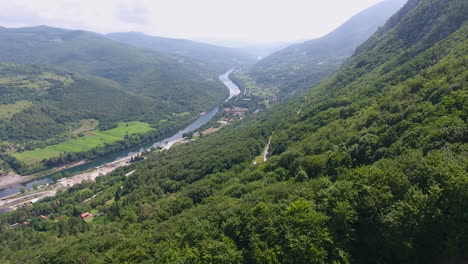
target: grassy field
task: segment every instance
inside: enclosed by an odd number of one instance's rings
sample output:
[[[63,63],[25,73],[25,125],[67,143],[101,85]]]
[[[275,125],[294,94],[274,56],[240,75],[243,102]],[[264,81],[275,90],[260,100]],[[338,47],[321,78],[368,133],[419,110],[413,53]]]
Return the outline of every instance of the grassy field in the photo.
[[[85,119],[80,121],[79,126],[76,127],[72,129],[72,131],[75,135],[76,134],[93,130],[97,127],[99,123],[97,120],[93,119]]]
[[[18,101],[14,104],[0,105],[0,120],[7,120],[11,118],[14,114],[19,112],[33,105],[31,101]]]
[[[19,153],[12,154],[17,159],[27,164],[33,164],[41,161],[41,160],[59,156],[61,153],[86,151],[105,144],[115,142],[123,139],[127,135],[145,133],[154,130],[147,123],[141,122],[128,122],[124,123],[120,123],[118,127],[116,128],[104,131],[95,131],[87,133],[82,137],[71,139],[58,144]]]
[[[30,88],[38,90],[46,90],[50,88],[52,84],[48,81],[51,80],[60,81],[64,85],[68,85],[74,82],[72,78],[69,75],[63,76],[48,72],[45,72],[39,75],[35,75],[33,79],[31,76],[24,76],[20,75],[10,76],[4,76],[0,77],[0,84],[7,85],[13,87],[17,87]]]

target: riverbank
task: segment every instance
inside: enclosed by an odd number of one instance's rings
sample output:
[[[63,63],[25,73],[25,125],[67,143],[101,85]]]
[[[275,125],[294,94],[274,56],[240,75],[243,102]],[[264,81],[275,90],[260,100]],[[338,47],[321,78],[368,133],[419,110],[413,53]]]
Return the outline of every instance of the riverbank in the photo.
[[[87,163],[85,162],[87,161],[84,160],[69,164],[59,167],[48,170],[30,175],[26,175],[24,176],[17,174],[12,171],[11,171],[7,174],[3,176],[0,176],[0,190],[2,190],[12,186],[29,182],[35,179],[36,179],[55,173],[57,173],[63,170],[72,168]]]
[[[94,182],[98,177],[106,175],[121,167],[128,166],[133,158],[137,157],[141,153],[138,153],[103,165],[90,170],[86,172],[71,176],[71,177],[59,179],[56,184],[38,186],[38,189],[23,194],[17,193],[0,199],[0,209],[7,209],[7,211],[12,211],[24,206],[30,205],[46,197],[53,197],[59,190],[67,189],[79,184],[89,182]],[[162,151],[169,150],[176,143],[186,140],[185,138],[181,140],[177,140],[166,143]],[[126,174],[127,176],[131,175],[134,171]]]
[[[0,190],[11,186],[29,181],[34,179],[36,177],[32,176],[22,176],[11,171],[9,173],[3,176],[0,176]]]

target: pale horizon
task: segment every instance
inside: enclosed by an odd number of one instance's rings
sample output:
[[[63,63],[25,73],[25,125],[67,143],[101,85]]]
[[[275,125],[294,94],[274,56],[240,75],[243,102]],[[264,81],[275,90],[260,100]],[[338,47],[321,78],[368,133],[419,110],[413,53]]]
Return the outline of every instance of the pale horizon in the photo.
[[[354,0],[350,1],[336,0],[325,1],[310,0],[274,1],[260,0],[256,1],[240,0],[235,2],[227,1],[206,0],[196,1],[176,0],[171,2],[143,0],[104,0],[99,2],[87,0],[43,0],[39,1],[27,0],[15,0],[0,3],[0,26],[11,28],[36,26],[43,25],[61,28],[92,31],[103,34],[115,32],[140,32],[148,35],[172,38],[179,38],[214,43],[218,42],[256,44],[297,42],[321,37],[334,30],[353,16],[367,8],[384,0]]]

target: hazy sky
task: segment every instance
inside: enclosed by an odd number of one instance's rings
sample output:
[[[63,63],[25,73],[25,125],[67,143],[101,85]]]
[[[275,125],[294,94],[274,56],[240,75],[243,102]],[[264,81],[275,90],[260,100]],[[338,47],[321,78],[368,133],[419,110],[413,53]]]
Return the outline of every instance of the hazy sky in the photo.
[[[195,39],[234,40],[262,42],[290,41],[310,39],[324,35],[343,23],[352,16],[362,10],[382,0],[203,0],[0,0],[0,25],[8,27],[17,27],[39,25],[47,25],[66,28],[83,29],[102,33],[128,31],[137,31],[160,36]]]

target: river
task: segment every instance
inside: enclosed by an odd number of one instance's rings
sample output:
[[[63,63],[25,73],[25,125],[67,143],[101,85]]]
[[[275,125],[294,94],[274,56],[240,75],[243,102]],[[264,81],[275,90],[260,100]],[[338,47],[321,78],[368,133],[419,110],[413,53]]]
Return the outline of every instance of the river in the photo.
[[[146,144],[133,147],[124,151],[119,152],[78,166],[60,171],[62,173],[66,172],[75,173],[79,171],[84,171],[101,166],[114,161],[143,152],[155,147],[164,146],[168,142],[181,139],[183,134],[194,131],[209,122],[216,114],[220,110],[216,106],[215,108],[201,116],[186,127],[175,134],[169,137],[161,139],[156,142],[151,142]],[[25,183],[17,184],[7,188],[0,190],[0,198],[14,194],[19,193],[22,186],[28,190],[33,189],[33,185],[41,185],[54,182],[51,174]],[[226,102],[240,93],[240,89],[229,79],[229,75],[233,72],[233,69],[218,77],[229,90],[230,96],[224,101]]]

